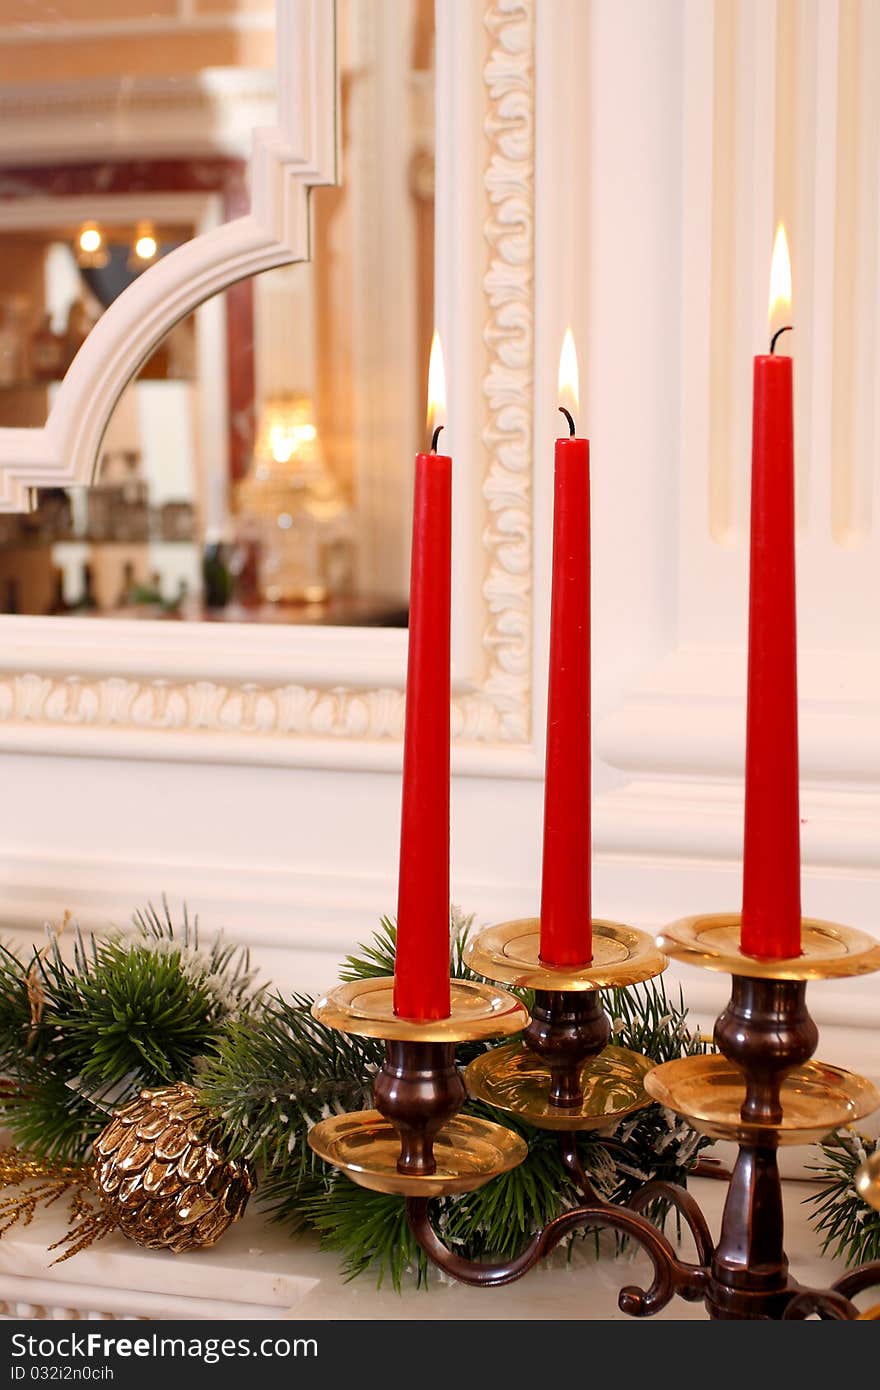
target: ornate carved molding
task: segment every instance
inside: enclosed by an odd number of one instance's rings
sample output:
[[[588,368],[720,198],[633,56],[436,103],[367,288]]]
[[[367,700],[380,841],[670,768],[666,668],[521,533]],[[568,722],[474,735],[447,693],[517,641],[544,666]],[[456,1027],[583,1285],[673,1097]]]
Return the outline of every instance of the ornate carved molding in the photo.
[[[0,723],[152,730],[330,738],[398,739],[402,736],[404,699],[401,691],[386,689],[363,691],[309,688],[293,684],[272,687],[253,683],[220,683],[208,680],[184,682],[114,677],[87,681],[77,676],[57,677],[28,673],[0,679]]]
[[[365,690],[308,687],[298,684],[271,686],[250,682],[238,684],[202,680],[181,682],[165,679],[135,679],[113,676],[96,679],[33,673],[0,677],[0,725],[32,725],[247,735],[253,736],[396,741],[402,739],[405,701],[404,692],[391,688]],[[512,737],[513,721],[493,701],[480,693],[461,697],[453,702],[452,735],[461,742],[490,742]],[[513,710],[512,698],[505,703]]]
[[[491,210],[485,230],[491,256],[484,280],[488,313],[484,335],[489,357],[483,388],[488,416],[482,437],[490,458],[482,490],[489,512],[483,539],[488,562],[483,591],[488,611],[483,643],[491,661],[484,691],[497,711],[501,738],[525,740],[529,737],[530,602],[531,592],[531,509],[534,209],[534,0],[496,0],[485,17],[492,45],[484,71],[489,103],[484,126],[491,147],[485,184]]]

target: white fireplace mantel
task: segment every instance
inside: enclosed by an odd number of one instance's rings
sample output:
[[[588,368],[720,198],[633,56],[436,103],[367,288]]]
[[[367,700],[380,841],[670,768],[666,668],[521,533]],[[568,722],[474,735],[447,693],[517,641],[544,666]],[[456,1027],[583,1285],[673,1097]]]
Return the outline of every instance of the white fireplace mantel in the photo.
[[[345,1283],[336,1254],[320,1251],[313,1236],[292,1238],[251,1212],[212,1249],[192,1254],[173,1255],[142,1250],[117,1235],[50,1269],[46,1244],[64,1233],[63,1214],[43,1212],[29,1228],[7,1231],[0,1243],[0,1316],[33,1318],[290,1319],[296,1321],[510,1319],[627,1319],[616,1307],[617,1289],[649,1273],[647,1259],[613,1256],[610,1242],[597,1262],[589,1241],[569,1259],[560,1251],[519,1283],[495,1290],[474,1290],[437,1277],[428,1292],[408,1282],[400,1295],[387,1284],[378,1290],[370,1273]],[[802,1181],[786,1183],[787,1252],[800,1281],[825,1286],[842,1272],[840,1265],[818,1254],[818,1241],[804,1218]],[[692,1184],[713,1228],[717,1228],[724,1185],[700,1178]],[[706,1316],[702,1307],[676,1300],[657,1316],[661,1319],[699,1319]]]

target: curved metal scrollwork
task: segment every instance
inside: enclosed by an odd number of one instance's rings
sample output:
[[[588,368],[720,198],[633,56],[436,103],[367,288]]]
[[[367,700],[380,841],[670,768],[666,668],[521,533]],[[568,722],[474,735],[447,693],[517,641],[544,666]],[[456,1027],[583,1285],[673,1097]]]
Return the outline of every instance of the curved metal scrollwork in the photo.
[[[634,1212],[643,1212],[657,1202],[662,1202],[673,1208],[688,1227],[694,1240],[700,1265],[710,1266],[713,1257],[714,1243],[707,1221],[694,1197],[684,1188],[663,1180],[656,1180],[647,1183],[637,1191],[627,1204]]]
[[[436,1266],[460,1282],[479,1287],[497,1287],[519,1279],[569,1235],[578,1229],[611,1228],[633,1239],[647,1254],[652,1262],[654,1278],[647,1290],[631,1284],[621,1290],[618,1301],[622,1311],[632,1316],[645,1317],[660,1311],[676,1294],[693,1301],[704,1296],[709,1273],[705,1269],[678,1260],[670,1242],[654,1225],[633,1211],[598,1202],[572,1209],[549,1222],[532,1240],[520,1255],[507,1262],[488,1264],[467,1260],[446,1247],[430,1222],[428,1198],[408,1198],[406,1208],[409,1225],[420,1247]]]
[[[804,1320],[814,1315],[823,1320],[855,1320],[858,1316],[858,1309],[852,1302],[833,1290],[811,1290],[805,1289],[796,1293],[787,1304],[782,1314],[782,1320]]]

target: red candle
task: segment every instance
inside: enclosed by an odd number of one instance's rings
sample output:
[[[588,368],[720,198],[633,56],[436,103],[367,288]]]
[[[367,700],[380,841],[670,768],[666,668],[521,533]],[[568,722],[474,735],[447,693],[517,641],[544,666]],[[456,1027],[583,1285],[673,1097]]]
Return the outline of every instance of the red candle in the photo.
[[[398,1016],[424,1021],[450,1016],[450,905],[449,896],[450,768],[451,457],[436,453],[436,430],[431,452],[416,455],[413,518],[396,957],[394,988],[394,1011]],[[431,415],[442,403],[442,357],[435,333],[429,376]]]
[[[543,861],[540,930],[540,959],[550,966],[577,966],[588,964],[592,957],[591,884],[590,629],[590,501],[589,440],[576,438],[572,414],[567,412],[571,436],[556,441],[549,683],[545,782]],[[560,363],[560,389],[577,408],[577,363],[571,330],[566,333]]]
[[[774,352],[775,338],[769,355],[755,357],[754,368],[748,685],[742,928],[741,947],[746,954],[764,958],[785,958],[800,955],[801,935],[795,561],[795,509],[792,390],[792,358]],[[780,225],[776,239],[771,276],[771,325],[782,302],[787,313],[790,306],[790,271],[784,231]]]

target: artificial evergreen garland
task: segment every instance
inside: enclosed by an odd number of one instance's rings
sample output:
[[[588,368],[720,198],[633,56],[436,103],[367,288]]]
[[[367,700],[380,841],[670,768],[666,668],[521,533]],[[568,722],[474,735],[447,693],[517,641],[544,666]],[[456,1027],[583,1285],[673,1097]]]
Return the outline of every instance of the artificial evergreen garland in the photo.
[[[135,1098],[142,1087],[189,1080],[199,1059],[212,1052],[231,1019],[259,1008],[260,992],[255,990],[247,952],[215,940],[207,950],[200,946],[198,925],[184,909],[182,926],[177,930],[165,903],[161,915],[151,907],[133,916],[134,934],[85,938],[75,930],[71,964],[61,956],[62,933],[50,931],[48,945],[26,965],[6,947],[0,947],[0,1073],[8,1083],[0,1096],[0,1112],[16,1144],[29,1155],[57,1164],[87,1161],[93,1141],[107,1121],[109,1111]]]

